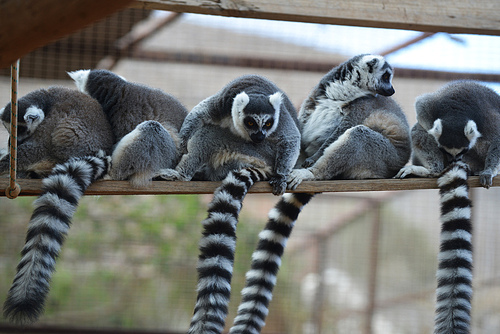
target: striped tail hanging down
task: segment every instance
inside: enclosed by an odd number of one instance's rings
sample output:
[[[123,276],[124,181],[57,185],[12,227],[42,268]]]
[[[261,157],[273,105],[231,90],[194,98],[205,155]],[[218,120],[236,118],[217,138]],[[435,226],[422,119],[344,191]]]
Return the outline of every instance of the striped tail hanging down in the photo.
[[[51,276],[55,269],[55,263],[77,207],[78,202],[90,184],[105,175],[108,168],[108,160],[103,155],[99,157],[92,156],[73,158],[62,164],[56,165],[49,176],[42,181],[42,190],[41,194],[34,203],[35,208],[29,223],[25,245],[21,252],[22,258],[17,268],[17,272],[4,304],[4,316],[12,322],[20,324],[28,324],[36,321],[43,312],[45,300],[49,291]]]
[[[470,334],[470,324],[472,289],[472,244],[471,203],[468,193],[467,179],[469,168],[464,162],[454,162],[442,173],[438,180],[441,206],[441,222],[440,249],[438,259],[435,324],[434,334]]]
[[[208,216],[202,223],[204,229],[199,248],[200,252],[198,263],[198,295],[188,334],[217,334],[223,331],[227,315],[230,296],[236,238],[236,227],[243,200],[251,186],[256,182],[267,179],[267,173],[261,170],[253,168],[248,168],[237,172],[230,172],[220,186],[215,190],[213,199],[209,205]]]
[[[300,212],[314,195],[307,193],[289,193],[283,195],[281,199],[269,213],[268,217],[268,221],[264,229],[260,232],[258,245],[252,256],[251,269],[247,272],[245,287],[242,291],[242,300],[240,305],[232,327],[229,334],[256,334],[260,332],[265,323],[269,304],[272,298],[273,289],[276,283],[276,277],[281,264],[281,259],[289,237]]]

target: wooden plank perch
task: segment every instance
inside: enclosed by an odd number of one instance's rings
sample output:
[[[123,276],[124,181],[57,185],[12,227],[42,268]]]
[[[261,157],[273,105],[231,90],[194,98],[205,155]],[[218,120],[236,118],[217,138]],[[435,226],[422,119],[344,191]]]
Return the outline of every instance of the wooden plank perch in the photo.
[[[410,178],[408,179],[385,179],[318,181],[304,181],[294,192],[355,192],[378,191],[393,191],[427,189],[437,189],[436,178]],[[100,180],[89,187],[85,194],[88,195],[148,195],[171,194],[212,194],[221,182],[197,181],[182,182],[180,181],[153,181],[150,187],[144,188],[134,188],[126,181]],[[41,180],[27,179],[19,179],[18,181],[22,190],[19,196],[36,196],[40,194]],[[250,189],[249,193],[271,193],[271,188],[267,182],[258,182]],[[473,175],[469,180],[469,187],[480,187],[479,178]],[[0,197],[5,195],[4,190],[8,183],[8,178],[0,181]],[[493,186],[500,186],[500,178],[493,179]]]
[[[466,33],[500,35],[500,1],[494,0],[467,0],[463,1],[449,0],[434,1],[430,0],[351,0],[329,1],[299,0],[188,0],[136,0],[131,5],[132,7],[216,15],[279,20],[373,27],[404,29],[431,32]]]

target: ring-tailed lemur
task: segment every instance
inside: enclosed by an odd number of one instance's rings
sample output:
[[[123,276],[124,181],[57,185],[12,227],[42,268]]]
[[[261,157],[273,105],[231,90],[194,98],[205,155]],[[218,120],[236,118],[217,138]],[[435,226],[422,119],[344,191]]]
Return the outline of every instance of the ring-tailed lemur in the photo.
[[[491,186],[493,177],[497,175],[500,165],[500,95],[491,89],[474,81],[455,81],[449,83],[433,93],[424,94],[416,99],[415,106],[417,117],[417,122],[413,127],[411,132],[412,144],[412,165],[403,167],[397,176],[403,178],[409,175],[428,177],[437,177],[449,162],[459,158],[470,166],[472,174],[480,176],[480,183],[487,188]]]
[[[213,199],[209,206],[207,219],[203,221],[203,236],[200,242],[200,252],[198,266],[198,295],[189,333],[219,333],[223,330],[230,293],[230,284],[232,276],[236,226],[244,197],[251,186],[258,181],[269,180],[275,194],[281,194],[285,191],[287,178],[299,154],[300,146],[300,133],[298,129],[296,111],[287,96],[274,84],[264,77],[253,75],[247,75],[235,79],[214,95],[200,102],[187,117],[180,132],[185,153],[175,170],[165,170],[164,177],[168,179],[190,180],[194,177],[207,180],[222,180],[221,186],[215,191]]]
[[[114,137],[105,115],[99,103],[85,94],[77,91],[62,87],[51,87],[47,89],[39,89],[29,93],[18,100],[17,164],[18,177],[46,177],[56,164],[66,162],[70,157],[94,155],[102,150],[110,154],[114,141]],[[9,102],[6,107],[0,110],[0,117],[5,127],[10,133],[11,105]],[[8,173],[9,169],[9,155],[5,155],[0,161],[0,175]]]
[[[335,68],[325,75],[303,103],[299,113],[302,138],[301,155],[298,166],[304,168],[294,170],[291,174],[289,185],[293,190],[304,180],[356,179],[393,177],[408,160],[410,155],[410,146],[409,125],[403,112],[394,100],[388,97],[395,92],[391,82],[393,75],[392,67],[381,56],[369,55],[360,55],[354,57]]]
[[[36,320],[42,310],[54,264],[78,201],[89,184],[107,172],[107,162],[105,155],[110,154],[114,141],[114,136],[106,117],[99,103],[87,95],[67,88],[52,87],[34,91],[21,98],[18,102],[19,107],[18,140],[18,170],[22,172],[19,176],[43,176],[49,174],[42,182],[42,193],[35,203],[35,209],[30,221],[25,245],[15,278],[4,305],[4,313],[7,318],[18,323],[28,323]],[[9,129],[10,123],[10,103],[2,111],[2,121]],[[6,169],[2,160],[2,172]]]
[[[181,102],[171,95],[160,90],[136,83],[129,82],[120,76],[108,70],[80,70],[69,73],[79,90],[89,95],[99,101],[110,122],[117,141],[116,146],[113,151],[109,175],[112,179],[121,180],[129,179],[133,186],[142,187],[148,185],[150,181],[158,175],[160,170],[175,167],[180,157],[179,150],[179,131],[188,112]]]
[[[289,186],[294,189],[305,179],[323,180],[345,178],[355,179],[392,177],[408,161],[410,154],[409,127],[404,114],[396,103],[388,97],[394,93],[391,81],[393,75],[392,68],[382,57],[371,55],[359,55],[338,66],[325,75],[304,102],[299,115],[302,137],[301,156],[296,166],[304,165],[309,167],[292,170]],[[242,292],[242,302],[230,333],[259,333],[265,322],[283,251],[287,238],[302,207],[312,198],[313,194],[290,193],[283,196],[269,215],[268,227],[259,235],[259,244],[252,257],[252,268],[247,274],[246,285]]]
[[[297,126],[297,116],[296,111],[288,97],[275,85],[266,78],[256,75],[245,75],[232,81],[218,92],[199,103],[187,116],[181,130],[182,145],[184,154],[175,170],[164,171],[164,179],[191,180],[197,172],[199,178],[210,180],[221,180],[231,171],[240,170],[247,167],[256,167],[267,166],[270,170],[270,181],[274,194],[283,194],[286,189],[287,178],[296,161],[300,147],[300,133]]]
[[[470,334],[470,325],[472,290],[472,238],[471,205],[468,192],[467,178],[470,166],[460,161],[451,163],[442,173],[438,180],[441,208],[441,221],[440,248],[438,258],[436,301],[435,325],[434,334]]]
[[[36,321],[43,311],[46,297],[49,291],[51,276],[55,269],[55,263],[70,225],[72,217],[83,194],[90,184],[104,175],[108,169],[108,160],[103,152],[97,156],[77,157],[72,158],[63,164],[56,165],[49,176],[43,180],[41,194],[34,203],[35,208],[30,220],[25,245],[21,252],[22,258],[17,268],[17,272],[4,304],[4,316],[11,321],[20,324],[28,324]]]
[[[14,282],[4,306],[4,314],[13,321],[21,323],[29,323],[37,320],[43,309],[44,302],[49,290],[49,281],[54,268],[55,260],[68,229],[79,199],[90,184],[108,172],[114,177],[120,179],[129,178],[132,184],[143,186],[162,168],[173,167],[178,160],[178,131],[187,111],[178,101],[160,91],[136,84],[128,83],[109,71],[78,71],[70,73],[80,89],[95,95],[99,102],[86,94],[74,91],[87,104],[89,100],[101,110],[102,115],[101,120],[103,125],[109,123],[99,104],[101,103],[113,127],[108,127],[109,136],[113,139],[113,131],[119,141],[115,147],[111,158],[113,166],[102,172],[100,165],[108,166],[108,157],[89,157],[70,160],[61,167],[57,167],[42,183],[48,187],[35,203],[36,207],[30,221],[27,240]],[[79,134],[85,129],[75,120],[67,126],[67,132]],[[95,137],[91,128],[85,131],[87,141]],[[74,153],[71,146],[66,146],[68,154]],[[85,118],[85,112],[77,115]],[[111,140],[107,154],[113,144]],[[39,125],[36,134],[43,125]],[[99,126],[95,126],[95,131],[99,130]],[[100,120],[94,116],[93,121]],[[42,223],[45,228],[39,228]]]

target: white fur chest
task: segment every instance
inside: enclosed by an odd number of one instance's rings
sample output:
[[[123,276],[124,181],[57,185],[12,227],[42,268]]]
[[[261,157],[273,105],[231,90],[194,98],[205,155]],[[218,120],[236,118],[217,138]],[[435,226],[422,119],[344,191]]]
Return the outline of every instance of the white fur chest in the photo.
[[[307,146],[318,139],[318,138],[325,137],[325,133],[330,132],[339,124],[343,116],[341,107],[343,103],[342,101],[335,101],[328,99],[319,100],[315,109],[305,121],[302,134],[302,143]]]

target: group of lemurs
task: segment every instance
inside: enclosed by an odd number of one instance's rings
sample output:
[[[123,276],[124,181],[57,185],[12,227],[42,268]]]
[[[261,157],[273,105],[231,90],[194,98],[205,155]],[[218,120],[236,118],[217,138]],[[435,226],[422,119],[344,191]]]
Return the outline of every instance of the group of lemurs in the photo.
[[[199,247],[197,298],[189,333],[220,333],[224,330],[230,296],[238,216],[245,196],[254,182],[266,180],[271,184],[273,194],[282,196],[270,213],[252,257],[240,305],[230,333],[259,333],[264,325],[286,243],[301,210],[314,197],[312,193],[285,193],[287,189],[294,190],[305,180],[362,179],[416,176],[438,177],[442,204],[442,232],[436,308],[435,333],[470,333],[471,266],[470,223],[467,175],[479,175],[481,184],[488,189],[500,165],[500,95],[473,80],[451,82],[435,92],[418,97],[415,104],[417,122],[411,129],[401,108],[391,97],[394,93],[392,67],[382,56],[362,54],[348,60],[329,71],[312,90],[297,112],[286,93],[269,80],[259,75],[247,75],[236,78],[215,94],[203,100],[189,112],[176,98],[162,91],[129,81],[107,70],[81,70],[69,73],[79,90],[57,87],[33,91],[18,100],[18,172],[21,177],[43,177],[42,190],[29,223],[26,241],[13,283],[4,305],[4,315],[13,322],[24,324],[36,321],[42,313],[55,263],[79,201],[90,184],[100,178],[130,181],[133,186],[145,187],[153,180],[222,180],[209,205],[207,218],[202,222],[203,232]],[[3,124],[10,130],[11,107],[10,102],[0,113]],[[0,157],[0,175],[8,172],[9,156]]]

